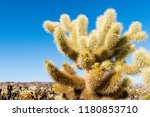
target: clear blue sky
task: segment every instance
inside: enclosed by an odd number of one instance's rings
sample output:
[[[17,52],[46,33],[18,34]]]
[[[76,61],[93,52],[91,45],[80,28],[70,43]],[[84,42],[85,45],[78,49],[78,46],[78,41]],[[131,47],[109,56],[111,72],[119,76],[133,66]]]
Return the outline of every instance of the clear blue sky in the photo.
[[[43,64],[46,59],[51,60],[56,63],[59,68],[63,61],[69,61],[71,63],[68,59],[59,53],[54,43],[53,44],[53,39],[52,35],[47,34],[42,28],[43,21],[49,19],[49,20],[58,21],[59,17],[62,13],[66,13],[70,15],[74,19],[77,15],[82,13],[87,15],[89,19],[89,30],[95,28],[95,23],[96,17],[103,13],[106,9],[111,8],[115,8],[118,13],[118,21],[122,22],[124,26],[124,31],[127,29],[131,22],[136,21],[140,21],[143,25],[143,29],[150,35],[150,0],[0,0],[0,82],[5,81],[50,81],[50,79],[46,72],[44,68],[44,64]],[[142,43],[136,45],[140,46],[138,47],[142,46],[149,50],[150,50],[150,39],[149,39]],[[140,81],[137,77],[136,82]],[[128,60],[129,64],[131,62],[129,58]]]

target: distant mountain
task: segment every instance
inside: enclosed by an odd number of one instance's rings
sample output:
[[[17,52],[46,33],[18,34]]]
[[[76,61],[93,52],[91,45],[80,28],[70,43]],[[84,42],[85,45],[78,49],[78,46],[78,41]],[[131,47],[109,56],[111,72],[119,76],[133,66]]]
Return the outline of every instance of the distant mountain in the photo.
[[[6,90],[7,89],[7,85],[10,84],[17,88],[17,87],[21,86],[23,88],[31,87],[32,86],[33,87],[40,88],[44,87],[42,88],[51,88],[53,83],[54,82],[40,82],[36,81],[34,82],[0,82],[0,89]]]

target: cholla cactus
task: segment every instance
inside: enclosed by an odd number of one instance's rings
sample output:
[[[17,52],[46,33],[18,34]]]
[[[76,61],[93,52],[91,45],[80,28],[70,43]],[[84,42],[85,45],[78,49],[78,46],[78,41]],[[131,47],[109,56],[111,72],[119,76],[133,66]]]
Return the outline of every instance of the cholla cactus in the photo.
[[[60,22],[45,21],[43,25],[44,29],[49,33],[54,34],[54,41],[57,46],[59,51],[71,59],[76,65],[80,69],[85,70],[85,77],[81,77],[76,74],[73,67],[66,63],[63,64],[63,69],[59,70],[52,62],[48,61],[45,62],[46,69],[53,80],[57,83],[54,87],[54,90],[63,93],[64,98],[69,99],[124,99],[128,97],[128,88],[131,84],[131,81],[128,75],[134,75],[141,72],[142,69],[150,65],[149,59],[150,57],[146,55],[144,57],[140,55],[140,51],[136,51],[133,64],[131,65],[126,64],[125,59],[137,49],[132,43],[134,41],[138,42],[142,41],[147,37],[146,33],[142,31],[142,25],[138,22],[133,22],[126,33],[122,34],[122,24],[116,21],[116,13],[114,9],[108,9],[105,13],[97,18],[96,24],[96,28],[89,33],[87,32],[88,28],[88,18],[84,15],[79,15],[76,20],[71,21],[69,15],[65,14],[61,15]]]
[[[13,85],[9,84],[8,86],[7,84],[7,100],[10,100],[12,95]]]
[[[35,92],[34,92],[31,90],[25,90],[21,92],[20,91],[19,98],[17,99],[22,100],[35,100],[36,99]]]
[[[138,50],[137,51],[135,54],[135,60],[134,60],[137,64],[137,65],[141,70],[142,71],[141,74],[144,79],[145,85],[146,87],[149,92],[146,94],[145,93],[144,99],[149,99],[150,101],[150,53],[148,51],[143,48],[142,48]]]

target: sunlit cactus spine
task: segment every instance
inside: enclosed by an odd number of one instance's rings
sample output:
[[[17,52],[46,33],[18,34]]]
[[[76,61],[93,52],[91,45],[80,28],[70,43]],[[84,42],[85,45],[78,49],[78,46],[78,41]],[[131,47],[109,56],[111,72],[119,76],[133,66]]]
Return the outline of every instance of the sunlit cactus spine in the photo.
[[[129,95],[129,87],[132,84],[129,75],[135,75],[141,72],[144,67],[148,67],[150,63],[149,62],[150,56],[140,51],[141,49],[137,50],[135,46],[132,43],[133,41],[138,42],[143,41],[147,37],[146,33],[142,29],[142,25],[138,22],[133,22],[130,26],[128,30],[123,35],[122,32],[123,27],[121,23],[117,22],[117,15],[115,9],[107,9],[105,13],[97,18],[96,23],[96,28],[89,33],[88,32],[88,18],[84,15],[79,15],[76,19],[71,21],[69,15],[65,14],[61,15],[60,22],[46,21],[43,24],[45,31],[54,35],[54,41],[60,52],[62,53],[72,60],[78,68],[85,71],[85,76],[78,76],[75,71],[73,67],[66,63],[62,65],[62,69],[58,69],[53,63],[49,61],[45,61],[45,65],[48,72],[51,77],[56,83],[54,90],[61,92],[66,99],[126,99]],[[135,51],[133,62],[133,64],[129,65],[125,61],[128,56],[134,52]],[[140,55],[140,52],[145,55],[144,57]]]

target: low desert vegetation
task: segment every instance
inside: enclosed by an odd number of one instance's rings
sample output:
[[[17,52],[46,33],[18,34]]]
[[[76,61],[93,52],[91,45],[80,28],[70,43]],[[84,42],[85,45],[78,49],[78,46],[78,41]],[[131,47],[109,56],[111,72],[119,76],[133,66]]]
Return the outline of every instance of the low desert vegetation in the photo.
[[[66,100],[66,96],[64,92],[64,94],[53,91],[57,89],[54,89],[55,85],[52,89],[52,87],[47,88],[46,86],[46,88],[44,87],[38,88],[34,86],[26,87],[25,88],[20,86],[18,87],[17,87],[14,85],[9,84],[6,86],[7,88],[6,90],[2,89],[0,89],[0,100]],[[143,85],[140,85],[140,87],[135,85],[134,87],[130,87],[129,94],[128,98],[125,99],[130,100],[149,100],[150,98],[150,91],[149,91],[145,89],[144,89]],[[62,90],[64,89],[60,89],[58,90]]]
[[[0,89],[0,100],[53,100],[55,99],[55,95],[57,95],[57,94],[53,92],[51,88],[47,89],[49,88],[43,88],[37,89],[37,88],[32,86],[30,87],[23,88],[20,86],[19,88],[14,86],[10,84],[8,85],[7,86],[7,90],[4,90]]]

